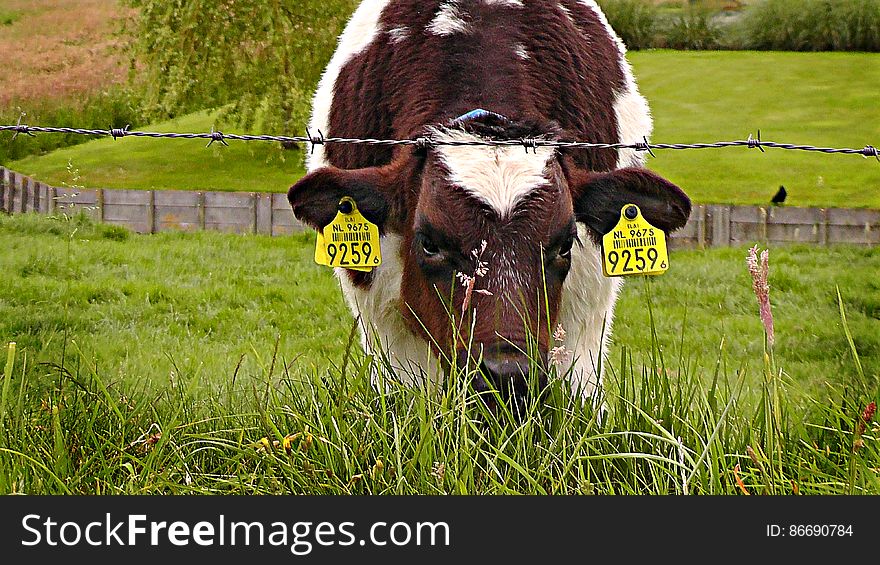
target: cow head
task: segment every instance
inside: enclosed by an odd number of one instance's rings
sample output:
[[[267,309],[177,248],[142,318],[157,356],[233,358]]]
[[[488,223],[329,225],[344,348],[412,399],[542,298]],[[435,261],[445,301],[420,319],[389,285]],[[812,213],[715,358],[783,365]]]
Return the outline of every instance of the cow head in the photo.
[[[551,148],[496,147],[440,144],[428,150],[402,149],[388,165],[354,170],[325,167],[312,172],[290,188],[288,197],[297,218],[319,230],[333,220],[341,197],[352,196],[363,214],[384,232],[401,235],[402,273],[400,311],[410,330],[426,340],[446,366],[475,367],[473,385],[478,392],[493,387],[519,405],[528,393],[528,374],[544,375],[563,288],[571,263],[571,256],[580,246],[597,245],[602,235],[615,227],[624,204],[637,203],[648,222],[668,232],[684,226],[690,213],[690,201],[678,187],[644,168],[630,168],[598,173],[578,167],[570,156]],[[514,124],[504,119],[492,117],[430,129],[434,140],[461,142],[477,139],[517,139],[527,136],[557,136],[552,125]],[[578,238],[578,224],[586,226],[587,242]]]

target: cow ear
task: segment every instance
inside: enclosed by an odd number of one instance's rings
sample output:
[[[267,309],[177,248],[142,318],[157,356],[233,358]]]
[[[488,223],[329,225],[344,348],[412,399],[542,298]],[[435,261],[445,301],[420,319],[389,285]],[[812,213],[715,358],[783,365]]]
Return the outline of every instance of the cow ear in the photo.
[[[691,200],[679,187],[647,169],[636,167],[629,167],[605,173],[588,173],[583,176],[572,186],[576,219],[584,223],[599,235],[607,234],[616,226],[620,218],[621,210],[626,204],[636,204],[640,209],[644,218],[651,224],[668,233],[683,227],[687,222],[691,209]]]
[[[313,171],[291,186],[288,192],[288,198],[296,218],[317,230],[321,230],[333,220],[337,213],[340,200],[347,196],[352,198],[365,218],[379,227],[380,232],[384,232],[387,226],[391,207],[385,196],[393,181],[393,171],[387,167],[377,167],[349,170],[328,166]]]

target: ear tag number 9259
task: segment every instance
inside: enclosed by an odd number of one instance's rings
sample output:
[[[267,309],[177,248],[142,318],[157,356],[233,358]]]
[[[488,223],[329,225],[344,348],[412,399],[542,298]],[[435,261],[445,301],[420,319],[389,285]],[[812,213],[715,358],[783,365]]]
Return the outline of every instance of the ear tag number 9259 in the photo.
[[[661,275],[668,269],[669,261],[667,251],[665,232],[653,226],[645,220],[637,205],[627,204],[622,208],[619,222],[613,230],[602,237],[602,258],[603,274],[607,277],[637,275]]]
[[[382,263],[378,227],[369,221],[360,213],[354,200],[347,196],[340,200],[336,217],[317,236],[315,255],[316,263],[332,267],[339,267],[368,272]]]

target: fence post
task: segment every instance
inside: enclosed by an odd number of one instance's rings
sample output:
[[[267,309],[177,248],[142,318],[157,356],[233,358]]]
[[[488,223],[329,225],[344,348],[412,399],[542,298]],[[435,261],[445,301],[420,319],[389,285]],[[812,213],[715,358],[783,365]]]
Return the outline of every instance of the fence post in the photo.
[[[730,218],[731,214],[731,207],[723,205],[716,205],[711,207],[712,217],[712,247],[720,247],[729,246],[731,242]]]
[[[0,165],[0,211],[7,211],[7,194],[6,173],[6,169]]]
[[[18,184],[17,173],[12,171],[8,171],[9,187],[9,201],[8,210],[10,214],[16,213],[15,204],[16,192],[20,190],[17,184]]]
[[[820,245],[827,246],[829,243],[829,230],[828,226],[829,220],[828,210],[825,208],[820,208],[820,217],[819,232],[818,237]]]
[[[256,233],[271,235],[272,229],[272,201],[271,194],[263,193],[256,193],[257,198],[256,203],[257,212],[256,215]]]
[[[38,206],[37,211],[42,214],[48,213],[49,199],[48,191],[48,187],[45,183],[39,182],[37,184],[38,202]]]
[[[155,190],[150,190],[149,192],[148,215],[149,233],[155,233],[157,232],[155,220],[156,220]]]
[[[768,241],[768,212],[767,208],[763,206],[759,208],[760,212],[760,239],[763,243]]]
[[[104,219],[104,188],[99,188],[96,192],[96,205],[98,209],[98,220],[103,223]]]
[[[55,211],[57,203],[57,192],[56,187],[50,185],[47,188],[47,214],[53,214]]]
[[[21,201],[20,212],[25,214],[28,210],[31,199],[31,190],[32,180],[28,177],[22,177],[21,182]]]
[[[253,207],[253,228],[252,233],[257,234],[259,227],[259,200],[258,193],[254,192],[250,193],[251,203]]]
[[[699,249],[704,249],[706,245],[706,207],[702,205],[697,205],[696,210],[697,214],[696,219],[696,231],[697,245]]]
[[[42,183],[38,182],[34,182],[32,186],[33,194],[33,212],[38,213],[40,212],[41,204],[41,191],[40,193]]]
[[[38,194],[35,179],[28,178],[26,194],[26,201],[27,205],[23,207],[25,212],[26,211],[36,212],[38,208]]]
[[[199,227],[202,231],[206,229],[206,195],[204,191],[198,191],[198,217]]]

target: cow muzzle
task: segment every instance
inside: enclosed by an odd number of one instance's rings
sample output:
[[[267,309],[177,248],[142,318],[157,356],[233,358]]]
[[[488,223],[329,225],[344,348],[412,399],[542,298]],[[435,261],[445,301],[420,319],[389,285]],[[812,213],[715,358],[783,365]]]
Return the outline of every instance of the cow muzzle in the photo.
[[[478,359],[471,358],[468,364],[469,355],[467,351],[459,351],[458,356],[459,367],[474,368],[475,363],[480,362],[475,371],[471,370],[473,389],[493,413],[497,413],[499,400],[505,403],[514,415],[520,417],[525,415],[529,401],[535,394],[540,395],[547,383],[545,354],[538,360],[531,359],[516,347],[506,344],[483,347],[482,356]]]

